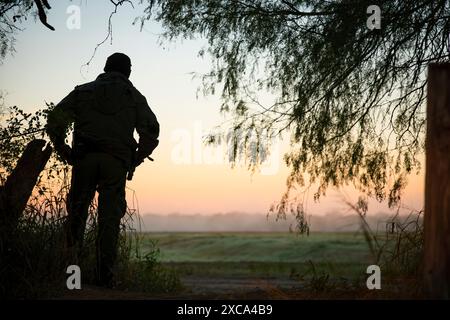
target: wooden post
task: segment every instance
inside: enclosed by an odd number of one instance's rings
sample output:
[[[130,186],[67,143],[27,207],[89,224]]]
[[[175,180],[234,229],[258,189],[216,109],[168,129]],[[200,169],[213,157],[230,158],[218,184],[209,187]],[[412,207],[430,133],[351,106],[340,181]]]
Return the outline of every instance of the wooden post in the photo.
[[[0,190],[0,223],[8,230],[13,230],[24,210],[35,185],[40,174],[50,157],[52,152],[51,146],[45,147],[46,140],[37,139],[30,142],[26,147],[16,166],[8,178],[5,184]]]
[[[424,287],[428,297],[436,299],[448,299],[450,295],[450,63],[443,64],[430,64],[428,70],[426,153],[425,209],[424,224]]]

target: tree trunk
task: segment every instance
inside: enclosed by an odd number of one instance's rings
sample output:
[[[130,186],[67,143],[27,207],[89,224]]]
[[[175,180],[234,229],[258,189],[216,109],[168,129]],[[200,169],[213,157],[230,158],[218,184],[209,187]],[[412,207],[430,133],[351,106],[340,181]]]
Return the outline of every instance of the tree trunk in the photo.
[[[450,64],[431,64],[428,69],[427,123],[426,144],[426,173],[425,196],[424,247],[424,272],[425,290],[429,298],[446,299],[450,298]]]

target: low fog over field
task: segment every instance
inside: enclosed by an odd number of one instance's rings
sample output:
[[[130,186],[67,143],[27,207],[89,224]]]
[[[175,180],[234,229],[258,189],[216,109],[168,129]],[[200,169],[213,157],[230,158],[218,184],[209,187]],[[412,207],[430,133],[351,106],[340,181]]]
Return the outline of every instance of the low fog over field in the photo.
[[[267,216],[266,214],[253,214],[233,212],[234,213],[222,213],[209,215],[191,214],[180,214],[176,213],[167,215],[151,214],[142,215],[141,226],[141,231],[160,232],[225,232],[229,231],[240,232],[289,232],[290,226],[295,227],[295,222],[292,216],[285,220],[276,220],[274,215]],[[361,220],[357,214],[338,214],[316,215],[312,214],[307,217],[310,224],[311,231],[328,232],[337,232],[356,231],[361,229]],[[366,220],[372,229],[382,231],[386,230],[386,224],[392,220],[393,215],[382,213],[377,214],[368,214]]]

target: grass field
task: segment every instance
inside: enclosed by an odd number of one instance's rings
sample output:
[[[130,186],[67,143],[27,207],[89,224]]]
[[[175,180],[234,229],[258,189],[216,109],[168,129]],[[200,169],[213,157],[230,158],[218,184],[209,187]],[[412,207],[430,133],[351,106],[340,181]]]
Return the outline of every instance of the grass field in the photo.
[[[287,233],[141,233],[139,244],[141,254],[145,261],[145,253],[155,259],[155,248],[160,251],[157,257],[158,265],[179,280],[180,288],[173,292],[155,294],[129,290],[105,292],[95,288],[85,292],[83,298],[108,297],[115,299],[146,299],[151,298],[188,299],[405,299],[421,298],[414,279],[401,279],[382,273],[382,290],[369,290],[366,285],[368,265],[375,264],[367,243],[362,233],[313,233],[309,236],[299,236]],[[77,296],[67,298],[81,298]],[[138,271],[144,272],[145,268]]]
[[[144,254],[152,249],[152,243],[156,242],[161,252],[160,259],[163,264],[175,270],[182,276],[200,276],[246,277],[250,276],[293,278],[297,277],[319,275],[328,275],[332,278],[358,279],[365,274],[367,266],[374,263],[362,234],[354,233],[313,233],[309,236],[300,236],[288,233],[144,233],[141,242],[141,248]]]

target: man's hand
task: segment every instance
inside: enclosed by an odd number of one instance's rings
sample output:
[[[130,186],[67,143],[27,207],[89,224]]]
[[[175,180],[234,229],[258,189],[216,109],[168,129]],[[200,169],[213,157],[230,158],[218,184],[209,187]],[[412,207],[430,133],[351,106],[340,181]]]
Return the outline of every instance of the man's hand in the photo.
[[[144,162],[145,158],[141,160],[137,160],[132,166],[129,170],[127,176],[127,180],[131,181],[133,177],[134,173],[134,172],[136,168],[137,167]],[[146,157],[146,158],[152,161],[154,161],[154,159],[149,156]]]
[[[65,144],[60,144],[62,145],[55,145],[55,149],[58,154],[62,159],[64,162],[70,165],[74,164],[73,163],[72,149],[69,145]]]

